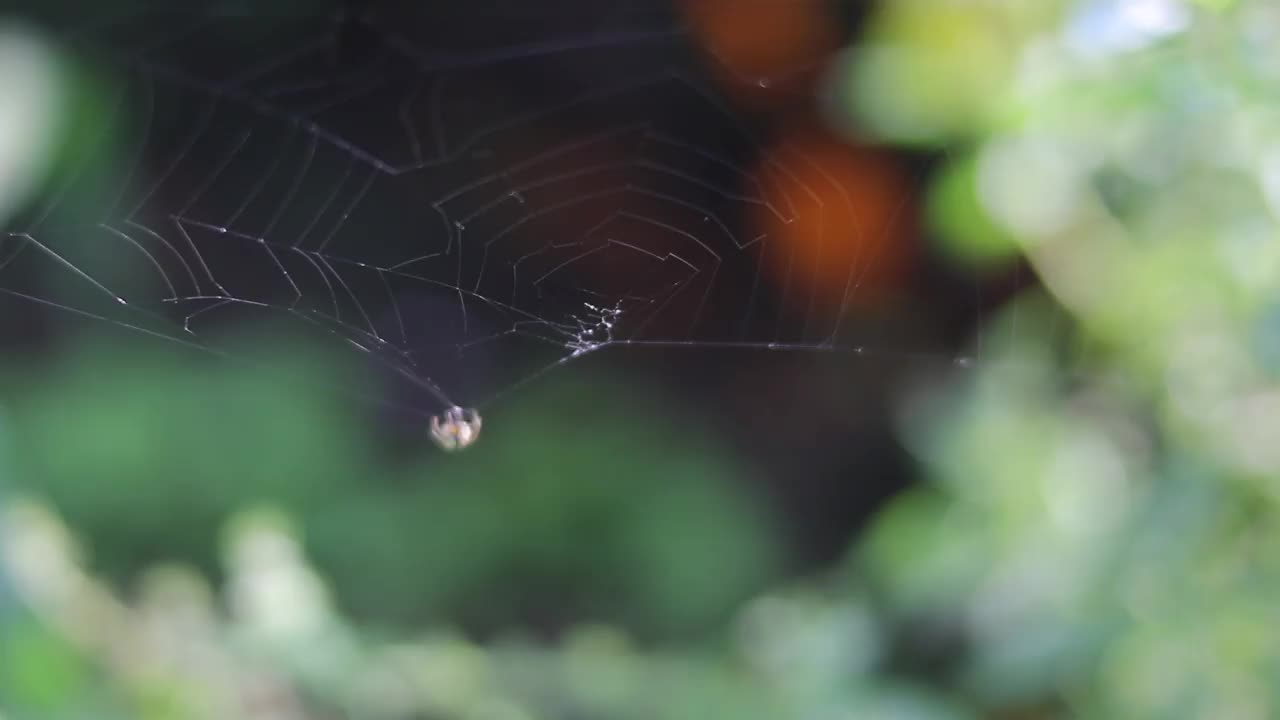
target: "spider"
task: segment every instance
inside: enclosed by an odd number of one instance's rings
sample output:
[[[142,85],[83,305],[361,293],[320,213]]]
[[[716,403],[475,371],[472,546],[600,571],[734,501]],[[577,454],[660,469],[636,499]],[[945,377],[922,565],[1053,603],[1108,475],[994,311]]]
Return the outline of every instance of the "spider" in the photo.
[[[441,448],[447,451],[459,451],[468,447],[478,439],[482,423],[479,413],[475,410],[453,406],[446,409],[442,415],[432,416],[430,422],[430,434],[433,441]]]

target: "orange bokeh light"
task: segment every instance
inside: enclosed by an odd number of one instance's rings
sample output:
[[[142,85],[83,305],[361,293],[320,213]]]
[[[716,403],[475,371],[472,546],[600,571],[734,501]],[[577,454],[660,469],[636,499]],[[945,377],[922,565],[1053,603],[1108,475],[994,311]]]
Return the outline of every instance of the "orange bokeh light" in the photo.
[[[757,232],[765,235],[768,245],[764,257],[764,270],[778,287],[806,287],[804,294],[791,296],[790,302],[811,302],[836,312],[847,304],[868,306],[881,301],[908,281],[916,253],[916,209],[910,174],[887,152],[851,146],[824,129],[808,127],[783,136],[772,149],[773,163],[762,159],[755,172],[769,206],[756,213]]]
[[[715,60],[721,81],[740,98],[760,106],[772,104],[787,94],[805,93],[821,71],[824,60],[839,47],[838,21],[830,15],[830,5],[822,0],[683,0],[681,5],[694,37]]]

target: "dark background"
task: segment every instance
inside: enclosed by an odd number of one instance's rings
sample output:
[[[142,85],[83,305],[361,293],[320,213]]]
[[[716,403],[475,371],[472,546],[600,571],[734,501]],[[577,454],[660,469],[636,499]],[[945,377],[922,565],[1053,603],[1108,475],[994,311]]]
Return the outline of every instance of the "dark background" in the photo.
[[[531,7],[509,2],[423,4],[366,2],[269,4],[211,13],[195,7],[41,8],[32,14],[96,66],[121,93],[109,128],[120,133],[135,183],[114,198],[86,200],[110,218],[129,214],[174,239],[173,215],[192,220],[183,229],[231,296],[285,304],[288,288],[253,242],[265,229],[340,257],[382,265],[500,232],[537,206],[568,205],[508,236],[507,259],[567,238],[597,238],[588,231],[613,216],[607,233],[655,252],[680,250],[680,236],[617,218],[616,211],[653,218],[706,240],[723,258],[712,286],[697,285],[651,315],[628,304],[612,339],[661,343],[652,347],[614,345],[572,360],[528,384],[561,374],[598,373],[661,388],[672,412],[725,438],[748,463],[790,531],[796,568],[829,563],[883,498],[912,481],[914,469],[896,440],[889,402],[907,381],[947,369],[974,352],[965,339],[982,333],[983,316],[1024,282],[1020,270],[985,279],[949,266],[931,249],[918,195],[935,158],[862,145],[854,128],[838,128],[864,186],[889,188],[869,201],[903,207],[891,226],[863,230],[897,246],[894,273],[874,272],[841,316],[776,277],[760,280],[766,256],[731,244],[757,234],[752,214],[731,193],[750,194],[741,172],[796,132],[833,136],[822,120],[822,63],[858,32],[863,12],[855,3],[829,9],[825,29],[836,42],[816,45],[813,57],[787,58],[768,83],[753,83],[722,57],[689,4],[558,0]],[[471,302],[463,326],[456,295],[409,282],[389,296],[374,278],[349,268],[355,306],[343,305],[348,317],[363,309],[391,344],[367,358],[395,406],[385,427],[390,452],[412,452],[422,443],[423,418],[442,409],[438,399],[391,370],[395,365],[429,378],[462,405],[480,404],[492,428],[501,426],[504,403],[539,371],[567,355],[568,336],[537,327],[530,335],[502,335],[459,354],[456,347],[510,328],[511,316]],[[605,252],[602,261],[578,264],[543,287],[507,285],[506,275],[483,271],[470,251],[455,276],[481,294],[547,318],[572,318],[584,299],[651,296],[682,280],[683,267]],[[140,311],[115,307],[94,291],[63,287],[48,279],[48,259],[9,237],[5,287],[165,333],[203,306],[158,304],[157,285],[121,270],[117,281]],[[10,296],[3,319],[11,348],[57,332],[68,316]],[[313,121],[328,133],[297,189],[272,177],[244,203],[278,147],[295,166],[308,147],[297,126]],[[200,342],[216,346],[218,330],[254,319],[258,309],[233,306],[200,313]],[[12,225],[19,233],[39,218],[39,238],[72,237],[79,226],[38,203]],[[115,272],[96,250],[114,241],[104,234],[86,244],[69,241],[62,253],[78,266]],[[423,200],[443,197],[450,219],[483,209],[480,220],[457,232]],[[409,267],[412,274],[456,282],[440,259]],[[399,114],[406,87],[429,99],[414,106],[411,135]],[[573,198],[624,182],[645,189],[583,202]],[[337,212],[365,179],[370,184],[353,217],[339,222]],[[528,188],[520,199],[486,210],[503,185]],[[540,165],[521,166],[545,148],[573,148]],[[340,299],[317,283],[302,290],[308,300]],[[704,151],[703,155],[651,140],[649,131]],[[411,331],[400,337],[388,329],[395,308]],[[232,238],[211,230],[236,209]],[[318,336],[341,344],[345,329],[319,328]],[[836,243],[862,242],[845,227],[836,231]],[[338,203],[319,205],[339,177]],[[218,294],[194,278],[190,295]],[[276,213],[291,191],[300,209]],[[568,183],[539,183],[551,173],[570,175]],[[552,249],[548,268],[574,250]],[[351,170],[354,156],[375,166]],[[678,172],[650,172],[647,161]],[[453,195],[479,180],[479,191]],[[896,185],[878,173],[909,178]],[[295,257],[294,278],[306,276]]]

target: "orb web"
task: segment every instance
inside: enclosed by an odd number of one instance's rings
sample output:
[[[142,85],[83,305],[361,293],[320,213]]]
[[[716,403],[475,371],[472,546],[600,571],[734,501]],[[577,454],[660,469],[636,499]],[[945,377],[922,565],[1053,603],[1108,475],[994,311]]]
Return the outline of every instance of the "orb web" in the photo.
[[[677,17],[668,13],[588,6],[573,14],[524,11],[516,4],[380,13],[216,3],[198,10],[140,5],[51,25],[55,36],[93,71],[103,91],[86,150],[3,235],[0,288],[8,299],[221,353],[218,330],[260,316],[311,330],[413,381],[434,399],[424,416],[455,405],[482,408],[512,389],[598,350],[641,345],[887,352],[910,351],[867,335],[852,312],[874,258],[840,256],[844,292],[824,302],[801,271],[765,275],[764,267],[788,267],[797,252],[748,220],[762,217],[785,227],[803,214],[820,235],[817,253],[842,241],[822,216],[853,202],[833,178],[825,188],[802,150],[780,151],[721,95]]]

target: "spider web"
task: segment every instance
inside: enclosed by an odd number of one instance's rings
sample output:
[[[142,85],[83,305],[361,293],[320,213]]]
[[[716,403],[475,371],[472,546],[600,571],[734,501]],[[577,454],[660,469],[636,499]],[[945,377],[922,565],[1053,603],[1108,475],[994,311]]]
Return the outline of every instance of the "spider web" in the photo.
[[[259,317],[292,323],[367,356],[428,391],[438,404],[484,407],[509,390],[599,349],[640,345],[793,349],[861,353],[870,346],[853,310],[869,260],[848,262],[846,288],[837,307],[824,306],[799,272],[768,279],[761,272],[771,253],[795,253],[742,219],[764,213],[785,224],[802,212],[827,212],[820,197],[848,197],[839,186],[814,193],[802,152],[772,153],[759,130],[733,111],[704,77],[684,28],[667,12],[583,5],[571,13],[520,11],[516,3],[349,15],[337,8],[301,10],[219,3],[197,11],[138,6],[58,25],[59,37],[110,80],[99,142],[6,232],[0,254],[0,290],[12,299],[219,352],[218,330]],[[801,194],[765,194],[761,177],[788,178]]]

